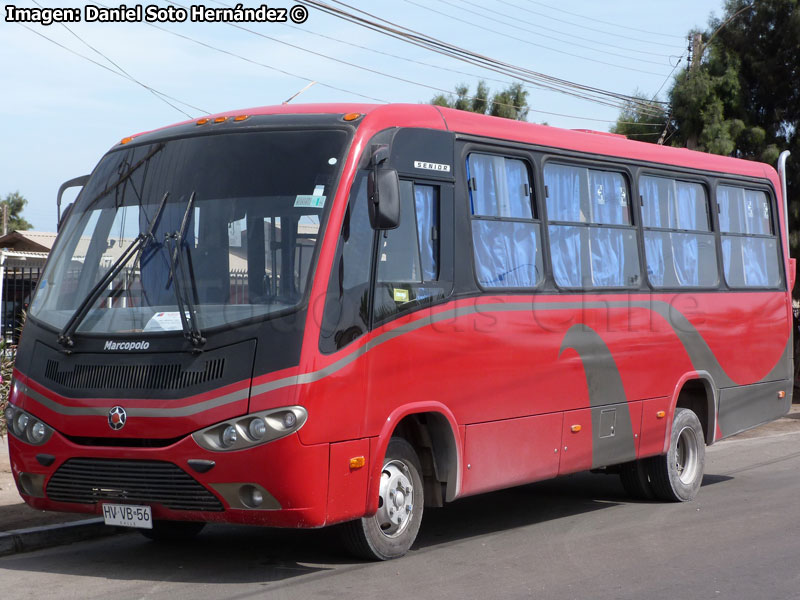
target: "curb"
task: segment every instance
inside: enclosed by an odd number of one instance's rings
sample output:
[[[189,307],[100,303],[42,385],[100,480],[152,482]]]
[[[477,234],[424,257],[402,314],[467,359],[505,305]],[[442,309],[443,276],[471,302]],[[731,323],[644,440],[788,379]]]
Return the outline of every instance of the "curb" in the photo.
[[[62,524],[58,524],[21,529],[0,533],[0,557],[86,540],[94,538],[115,535],[122,532],[121,528],[106,526],[102,518],[93,518],[85,520]]]

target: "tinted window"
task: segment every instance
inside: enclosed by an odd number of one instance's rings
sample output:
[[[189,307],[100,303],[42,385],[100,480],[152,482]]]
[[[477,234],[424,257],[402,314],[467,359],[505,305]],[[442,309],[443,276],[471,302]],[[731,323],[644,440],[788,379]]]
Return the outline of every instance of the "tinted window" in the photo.
[[[525,161],[500,156],[474,153],[469,156],[467,163],[471,205],[473,217],[472,230],[476,277],[481,287],[518,288],[535,287],[542,279],[543,273],[540,243],[540,224],[534,220],[535,214],[529,170]]]
[[[639,287],[639,268],[636,232],[632,225],[627,181],[621,173],[548,163],[543,170],[547,195],[547,218],[551,223],[548,228],[554,277],[559,287]]]
[[[778,240],[772,233],[771,208],[769,198],[765,192],[730,186],[718,186],[717,191],[724,271],[726,281],[730,287],[778,287],[780,283]]]
[[[663,177],[642,176],[640,180],[640,188],[648,280],[655,287],[663,288],[678,287],[714,287],[718,281],[718,276],[715,241],[710,229],[707,195],[703,186],[693,182],[686,182]]]
[[[367,174],[362,172],[357,175],[352,187],[351,197],[345,215],[335,258],[333,263],[326,297],[320,336],[320,349],[324,352],[332,352],[343,347],[356,339],[368,329],[369,317],[368,303],[370,270],[374,232],[370,226],[367,208]]]
[[[378,233],[377,277],[375,295],[375,321],[381,322],[401,312],[422,306],[444,297],[451,287],[451,283],[439,281],[440,198],[438,186],[416,184],[410,181],[400,181],[400,223],[396,229]]]

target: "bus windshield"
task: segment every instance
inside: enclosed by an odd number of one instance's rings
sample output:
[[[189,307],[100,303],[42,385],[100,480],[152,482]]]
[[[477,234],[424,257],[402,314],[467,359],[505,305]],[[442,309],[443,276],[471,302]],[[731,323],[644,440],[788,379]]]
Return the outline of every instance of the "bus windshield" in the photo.
[[[212,328],[293,308],[301,302],[307,286],[325,207],[332,201],[348,134],[342,131],[325,130],[259,131],[196,136],[128,147],[110,152],[98,165],[62,229],[30,308],[31,316],[60,329],[96,295],[76,328],[77,333],[132,333],[182,330],[181,312],[190,307],[200,329]],[[116,276],[108,272],[116,266]]]

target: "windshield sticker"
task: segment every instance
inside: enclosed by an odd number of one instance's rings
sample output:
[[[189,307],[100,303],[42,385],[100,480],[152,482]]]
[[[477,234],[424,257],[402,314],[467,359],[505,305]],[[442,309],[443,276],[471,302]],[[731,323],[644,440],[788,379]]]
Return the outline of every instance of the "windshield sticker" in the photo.
[[[402,302],[404,303],[409,301],[409,290],[403,289],[394,288],[393,291],[394,302]]]
[[[183,327],[181,321],[179,311],[171,311],[167,312],[160,312],[153,315],[145,326],[143,331],[171,331],[182,330]],[[190,318],[189,313],[186,312],[187,319]]]
[[[312,195],[315,196],[323,196],[324,194],[324,185],[317,185],[315,187]]]
[[[323,208],[326,200],[326,196],[313,194],[314,195],[297,195],[294,203],[294,207],[298,208]]]
[[[444,164],[422,161],[414,160],[414,168],[444,172],[450,172],[451,168],[449,164]]]

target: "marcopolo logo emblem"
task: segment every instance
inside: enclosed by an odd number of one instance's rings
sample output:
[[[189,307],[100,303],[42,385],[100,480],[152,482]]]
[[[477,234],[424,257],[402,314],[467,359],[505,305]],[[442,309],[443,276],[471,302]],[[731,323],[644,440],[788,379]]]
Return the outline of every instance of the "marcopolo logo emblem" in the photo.
[[[151,346],[149,342],[145,340],[135,341],[129,341],[119,342],[111,340],[105,340],[104,350],[125,350],[129,351],[136,350],[147,350]]]
[[[109,410],[108,417],[108,422],[111,429],[116,431],[123,428],[127,419],[127,414],[124,408],[120,406],[115,406]]]

